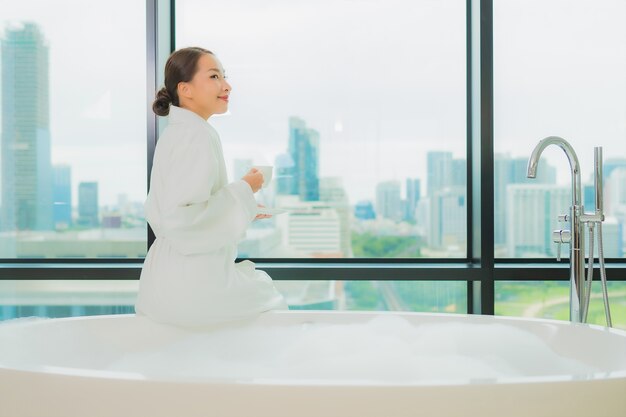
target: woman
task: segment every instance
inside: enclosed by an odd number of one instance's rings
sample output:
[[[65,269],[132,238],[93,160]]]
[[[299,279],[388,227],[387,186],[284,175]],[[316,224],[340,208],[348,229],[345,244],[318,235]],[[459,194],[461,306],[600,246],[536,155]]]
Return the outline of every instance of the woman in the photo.
[[[144,206],[146,217],[156,237],[146,256],[141,273],[135,312],[158,322],[188,326],[198,326],[224,321],[249,317],[264,311],[289,308],[282,296],[275,288],[272,279],[263,271],[255,270],[255,264],[248,260],[236,263],[237,244],[245,235],[246,228],[256,219],[272,217],[268,215],[257,215],[257,205],[254,195],[263,183],[262,173],[253,168],[241,179],[228,183],[221,143],[218,133],[206,120],[212,115],[226,112],[231,87],[225,79],[222,65],[212,52],[201,48],[191,47],[173,51],[165,66],[165,87],[158,91],[152,110],[159,116],[168,116],[168,125],[161,134],[156,146],[150,180],[150,189]]]

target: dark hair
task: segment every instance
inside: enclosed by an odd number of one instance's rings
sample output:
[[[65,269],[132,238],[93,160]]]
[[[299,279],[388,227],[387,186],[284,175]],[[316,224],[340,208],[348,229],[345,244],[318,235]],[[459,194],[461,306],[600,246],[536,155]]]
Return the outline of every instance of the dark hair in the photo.
[[[153,112],[160,116],[168,116],[171,103],[179,107],[179,99],[177,91],[177,87],[180,82],[187,82],[191,80],[197,71],[197,64],[200,58],[204,54],[209,54],[214,55],[211,51],[198,47],[187,47],[175,51],[169,56],[165,66],[165,73],[164,82],[165,86],[158,91],[152,106]]]

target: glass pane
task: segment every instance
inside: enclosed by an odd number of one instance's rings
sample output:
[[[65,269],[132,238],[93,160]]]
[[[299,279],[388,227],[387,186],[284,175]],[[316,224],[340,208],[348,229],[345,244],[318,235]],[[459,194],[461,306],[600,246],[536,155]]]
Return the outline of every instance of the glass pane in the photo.
[[[240,257],[332,257],[363,258],[464,257],[466,253],[466,129],[465,0],[427,1],[394,0],[389,2],[351,1],[232,1],[213,4],[197,0],[176,1],[176,48],[198,45],[213,51],[222,63],[233,89],[228,112],[209,119],[221,135],[230,180],[239,179],[251,165],[274,165],[274,176],[269,187],[258,192],[258,201],[268,206],[287,208],[290,212],[256,222],[240,248]]]
[[[96,3],[26,1],[3,2],[0,20],[0,86],[2,99],[0,103],[1,131],[0,258],[58,258],[145,257],[147,246],[147,233],[142,206],[146,191],[146,28],[145,3],[116,0]],[[68,9],[80,19],[68,19]]]
[[[291,310],[364,310],[383,311],[387,310],[433,312],[466,313],[467,286],[465,282],[452,281],[274,281],[275,286],[284,296]],[[93,280],[0,280],[0,320],[34,316],[41,317],[62,317],[107,314],[134,314],[134,306],[140,281],[118,280],[101,281]]]
[[[569,320],[569,282],[563,281],[496,281],[495,286],[495,314],[500,315],[547,318],[561,320]],[[610,310],[613,327],[626,329],[626,282],[620,281],[609,281],[607,286]],[[594,280],[588,315],[588,323],[606,326],[605,313],[600,282]]]
[[[595,211],[593,179],[594,147],[602,145],[604,165],[605,256],[619,258],[626,255],[626,96],[626,2],[617,0],[590,1],[586,0],[559,1],[529,0],[524,2],[494,1],[494,68],[495,188],[495,255],[499,257],[554,257],[556,248],[550,231],[564,227],[557,223],[556,215],[567,213],[571,204],[571,184],[569,164],[565,155],[559,147],[549,146],[543,154],[536,179],[526,179],[526,164],[535,145],[545,137],[554,135],[562,137],[574,147],[581,165],[582,199],[586,213]]]
[[[398,311],[467,313],[467,283],[457,281],[284,281],[275,281],[276,288],[283,293],[291,309],[324,309],[347,310]],[[310,294],[317,294],[321,301],[327,296],[327,303],[310,301]]]
[[[134,305],[139,285],[139,280],[109,280],[105,281],[89,280],[0,280],[0,320],[34,316],[51,318],[108,314],[134,314]]]

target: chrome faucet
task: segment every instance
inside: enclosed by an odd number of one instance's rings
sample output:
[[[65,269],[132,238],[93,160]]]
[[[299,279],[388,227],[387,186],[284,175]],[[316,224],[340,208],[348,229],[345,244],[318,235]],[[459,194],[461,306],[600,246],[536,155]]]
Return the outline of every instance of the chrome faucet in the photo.
[[[584,260],[584,242],[581,238],[582,231],[580,219],[583,209],[581,202],[582,196],[580,166],[576,153],[570,144],[560,137],[552,136],[542,139],[534,149],[528,163],[527,178],[535,178],[540,157],[545,148],[550,145],[557,145],[564,151],[569,161],[571,174],[572,204],[569,215],[559,215],[559,222],[570,221],[572,231],[560,230],[553,232],[553,237],[557,246],[557,259],[560,259],[561,244],[570,243],[570,321],[582,322],[581,307],[585,289],[583,280],[585,267]]]
[[[602,246],[602,223],[604,219],[602,196],[602,147],[596,147],[594,157],[595,168],[594,175],[595,200],[596,204],[595,213],[585,215],[582,201],[582,194],[580,166],[576,153],[570,144],[565,140],[556,136],[551,136],[543,139],[537,144],[532,153],[528,162],[527,173],[527,178],[535,178],[540,157],[545,148],[550,145],[557,145],[564,151],[569,161],[571,177],[572,205],[568,214],[558,216],[559,222],[569,222],[572,229],[568,230],[561,229],[553,231],[553,240],[557,245],[557,260],[560,261],[561,245],[565,243],[570,243],[570,322],[585,322],[587,318],[593,275],[593,235],[594,227],[598,226],[598,243],[600,267],[607,325],[611,327],[611,322],[606,285],[606,276]],[[590,255],[588,276],[586,280],[585,275],[584,227],[586,223],[589,227],[590,235]]]

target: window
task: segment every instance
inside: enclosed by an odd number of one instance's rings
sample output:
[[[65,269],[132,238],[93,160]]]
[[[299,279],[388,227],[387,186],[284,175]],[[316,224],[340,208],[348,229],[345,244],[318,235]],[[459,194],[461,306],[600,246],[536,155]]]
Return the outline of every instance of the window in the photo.
[[[2,6],[1,27],[0,89],[2,99],[0,105],[1,129],[0,258],[139,258],[145,256],[147,247],[147,231],[143,210],[146,188],[146,69],[145,56],[146,34],[146,12],[144,3],[114,0],[100,3],[52,2],[25,1],[6,3]],[[66,10],[70,8],[79,19],[68,20]]]
[[[158,0],[129,4],[117,0],[93,5],[70,4],[82,18],[69,24],[60,10],[70,7],[69,0],[47,4],[28,0],[3,7],[0,22],[0,293],[0,317],[132,313],[147,234],[142,205],[146,195],[147,153],[152,151],[154,119],[145,115],[154,95],[152,79],[160,80],[169,49],[197,45],[213,50],[223,63],[234,89],[229,113],[210,118],[222,138],[230,180],[239,177],[252,165],[274,165],[274,180],[256,196],[262,204],[290,208],[290,213],[254,223],[238,250],[241,258],[301,258],[296,262],[258,262],[268,269],[293,308],[467,312],[493,313],[511,315],[528,315],[567,319],[561,300],[569,282],[531,281],[537,276],[565,278],[566,270],[529,257],[554,257],[549,231],[557,226],[556,217],[569,207],[569,169],[560,149],[547,148],[536,180],[525,180],[527,160],[534,145],[546,135],[560,135],[573,144],[581,161],[585,208],[591,211],[593,146],[604,146],[605,211],[604,245],[610,268],[609,294],[615,324],[623,327],[624,243],[626,132],[624,2],[604,0],[597,2],[572,1],[484,2],[484,14],[477,13],[481,2],[454,0],[429,1],[312,0],[255,2],[240,0],[211,5],[195,0]],[[495,76],[495,171],[489,158],[475,158],[490,147],[490,84],[479,83]],[[471,195],[466,195],[466,128],[473,127],[474,184]],[[591,321],[604,324],[599,288],[594,284]],[[471,74],[465,64],[468,46],[474,63],[494,57],[494,67],[473,65]],[[466,236],[466,206],[474,206],[472,236]],[[495,250],[491,249],[491,222],[480,221],[494,209]],[[344,258],[339,268],[322,258]],[[466,126],[466,111],[479,123]],[[476,88],[467,96],[467,75]],[[326,281],[307,281],[322,272]],[[64,279],[74,272],[85,281]],[[495,195],[488,188],[494,174]],[[154,72],[153,52],[160,67]],[[169,27],[174,10],[176,27]],[[467,239],[475,243],[466,251]]]
[[[556,147],[548,147],[543,154],[536,179],[526,179],[526,165],[533,148],[542,138],[554,135],[562,137],[574,147],[581,165],[582,195],[585,212],[595,210],[593,180],[594,146],[603,146],[604,162],[604,200],[606,220],[603,225],[605,257],[620,258],[626,256],[626,93],[626,25],[626,3],[622,1],[552,1],[530,0],[525,2],[494,1],[494,106],[495,166],[495,256],[500,257],[554,257],[557,251],[551,236],[552,229],[563,228],[557,222],[557,215],[567,213],[571,204],[569,165],[564,153]]]
[[[274,165],[274,177],[270,186],[257,194],[260,203],[287,209],[291,211],[256,223],[241,246],[239,256],[270,258],[399,258],[466,257],[466,67],[465,2],[460,0],[439,2],[396,0],[389,2],[357,1],[242,1],[219,3],[219,7],[195,0],[176,1],[176,47],[201,46],[213,51],[222,63],[233,89],[228,113],[208,119],[220,131],[230,180],[241,178],[251,165]]]

